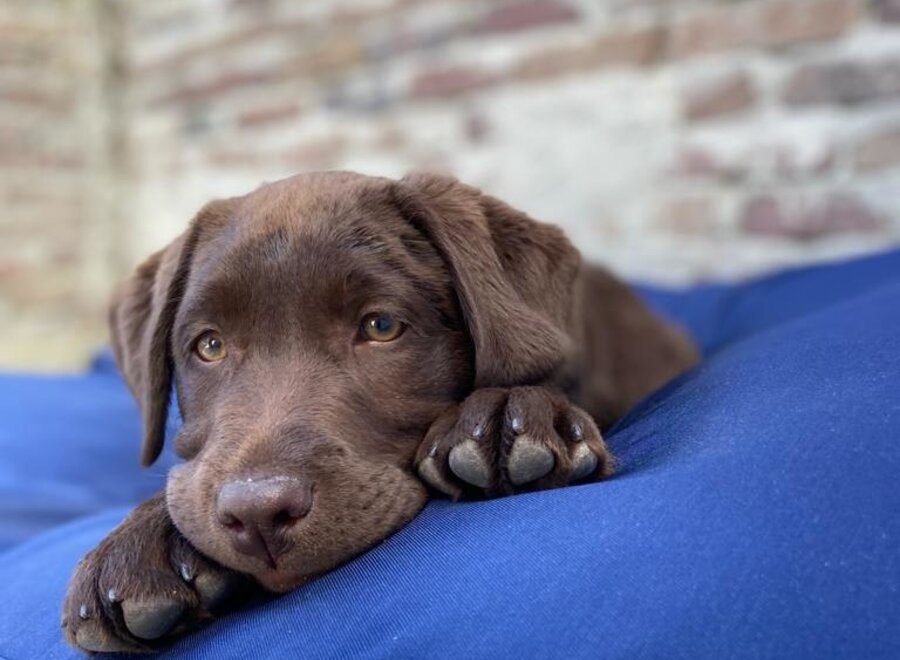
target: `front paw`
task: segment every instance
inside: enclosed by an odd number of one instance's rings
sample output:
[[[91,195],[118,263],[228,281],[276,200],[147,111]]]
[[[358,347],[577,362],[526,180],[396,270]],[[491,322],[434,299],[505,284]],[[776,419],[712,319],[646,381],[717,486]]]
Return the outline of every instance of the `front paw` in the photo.
[[[578,481],[602,478],[612,473],[612,460],[595,423],[589,415],[556,393],[541,387],[518,387],[509,389],[489,388],[477,390],[462,403],[446,412],[433,424],[420,447],[415,461],[419,475],[432,487],[454,498],[466,496],[493,496],[528,490],[551,488]]]
[[[242,581],[239,575],[220,566],[198,553],[178,532],[169,519],[161,496],[141,505],[117,528],[79,562],[70,581],[63,608],[62,626],[67,642],[86,652],[142,652],[155,650],[175,637],[208,621]]]

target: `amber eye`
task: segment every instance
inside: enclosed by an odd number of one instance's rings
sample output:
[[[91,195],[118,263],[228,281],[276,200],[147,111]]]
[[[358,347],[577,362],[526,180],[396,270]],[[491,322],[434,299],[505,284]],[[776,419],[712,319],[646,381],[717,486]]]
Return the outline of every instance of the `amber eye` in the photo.
[[[405,325],[387,313],[376,312],[365,315],[362,320],[360,328],[363,338],[370,341],[381,342],[389,342],[398,338],[405,329]]]
[[[208,362],[214,362],[222,360],[227,354],[222,337],[216,331],[207,331],[198,338],[195,344],[195,351],[201,360]]]

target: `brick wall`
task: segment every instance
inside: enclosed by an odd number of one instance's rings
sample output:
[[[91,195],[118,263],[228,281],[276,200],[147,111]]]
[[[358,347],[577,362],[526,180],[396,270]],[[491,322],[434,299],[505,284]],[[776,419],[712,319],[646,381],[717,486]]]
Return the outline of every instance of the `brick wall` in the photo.
[[[39,214],[46,229],[38,231],[37,212],[0,226],[0,239],[18,255],[26,237],[50,250],[82,249],[67,265],[37,254],[31,271],[57,296],[38,301],[21,282],[8,293],[36,313],[89,318],[103,288],[100,271],[120,272],[179,231],[193,212],[210,197],[235,193],[299,170],[345,168],[394,176],[416,167],[448,170],[565,229],[584,252],[630,276],[672,282],[724,277],[897,243],[900,233],[900,58],[900,2],[885,0],[376,0],[299,2],[288,0],[102,0],[67,4],[0,1],[0,6],[52,5],[59,14],[92,7],[99,32],[99,62],[82,68],[106,82],[92,94],[68,91],[70,103],[95,103],[94,123],[110,128],[86,141],[77,114],[35,120],[42,141],[69,127],[80,159],[44,161],[29,171],[46,180],[72,172],[110,185],[77,188],[78,204],[67,199]],[[86,276],[85,233],[107,236],[102,263]],[[0,154],[0,166],[16,172],[25,167]],[[49,40],[71,67],[64,39]],[[64,290],[77,281],[87,293],[80,299]],[[20,203],[3,191],[5,205]],[[52,70],[40,66],[38,82]]]
[[[105,108],[103,27],[90,2],[41,0],[1,0],[0,5],[0,365],[47,367],[84,362],[86,347],[103,340],[103,299],[112,266],[110,221],[103,193],[109,177]]]

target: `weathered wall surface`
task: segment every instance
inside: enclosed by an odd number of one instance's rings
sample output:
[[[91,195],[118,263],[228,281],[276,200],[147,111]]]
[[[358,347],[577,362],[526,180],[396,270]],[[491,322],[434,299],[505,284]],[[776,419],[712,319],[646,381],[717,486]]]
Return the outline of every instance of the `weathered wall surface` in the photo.
[[[16,319],[33,317],[58,334],[92,318],[107,289],[106,272],[120,272],[179,232],[195,210],[210,197],[233,194],[301,170],[344,168],[397,177],[412,168],[444,169],[566,229],[584,252],[631,277],[678,283],[709,277],[725,277],[896,243],[900,234],[900,2],[851,0],[506,0],[388,0],[295,2],[287,0],[172,0],[40,3],[49,22],[55,13],[93,26],[62,38],[53,33],[21,38],[27,57],[0,46],[0,75],[29,62],[24,99],[2,95],[0,117],[32,122],[34,143],[20,144],[22,132],[0,128],[0,201],[14,214],[0,220],[0,314]],[[8,29],[16,33],[19,8],[36,4],[0,0]],[[63,102],[40,94],[45,80],[59,80]]]
[[[115,229],[107,209],[110,187],[104,29],[92,3],[43,0],[1,0],[0,5],[0,365],[33,366],[71,365],[84,361],[87,347],[103,338],[104,296],[115,263],[112,257]]]

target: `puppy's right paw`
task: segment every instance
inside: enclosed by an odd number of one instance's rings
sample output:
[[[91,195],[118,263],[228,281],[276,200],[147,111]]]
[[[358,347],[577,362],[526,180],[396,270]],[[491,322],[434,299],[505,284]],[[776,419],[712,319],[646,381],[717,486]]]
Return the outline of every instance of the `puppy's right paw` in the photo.
[[[198,553],[176,530],[168,517],[161,496],[140,506],[117,528],[79,562],[70,581],[64,604],[61,624],[67,641],[84,652],[143,652],[156,650],[181,634],[208,622],[244,581],[240,575],[218,565]]]

